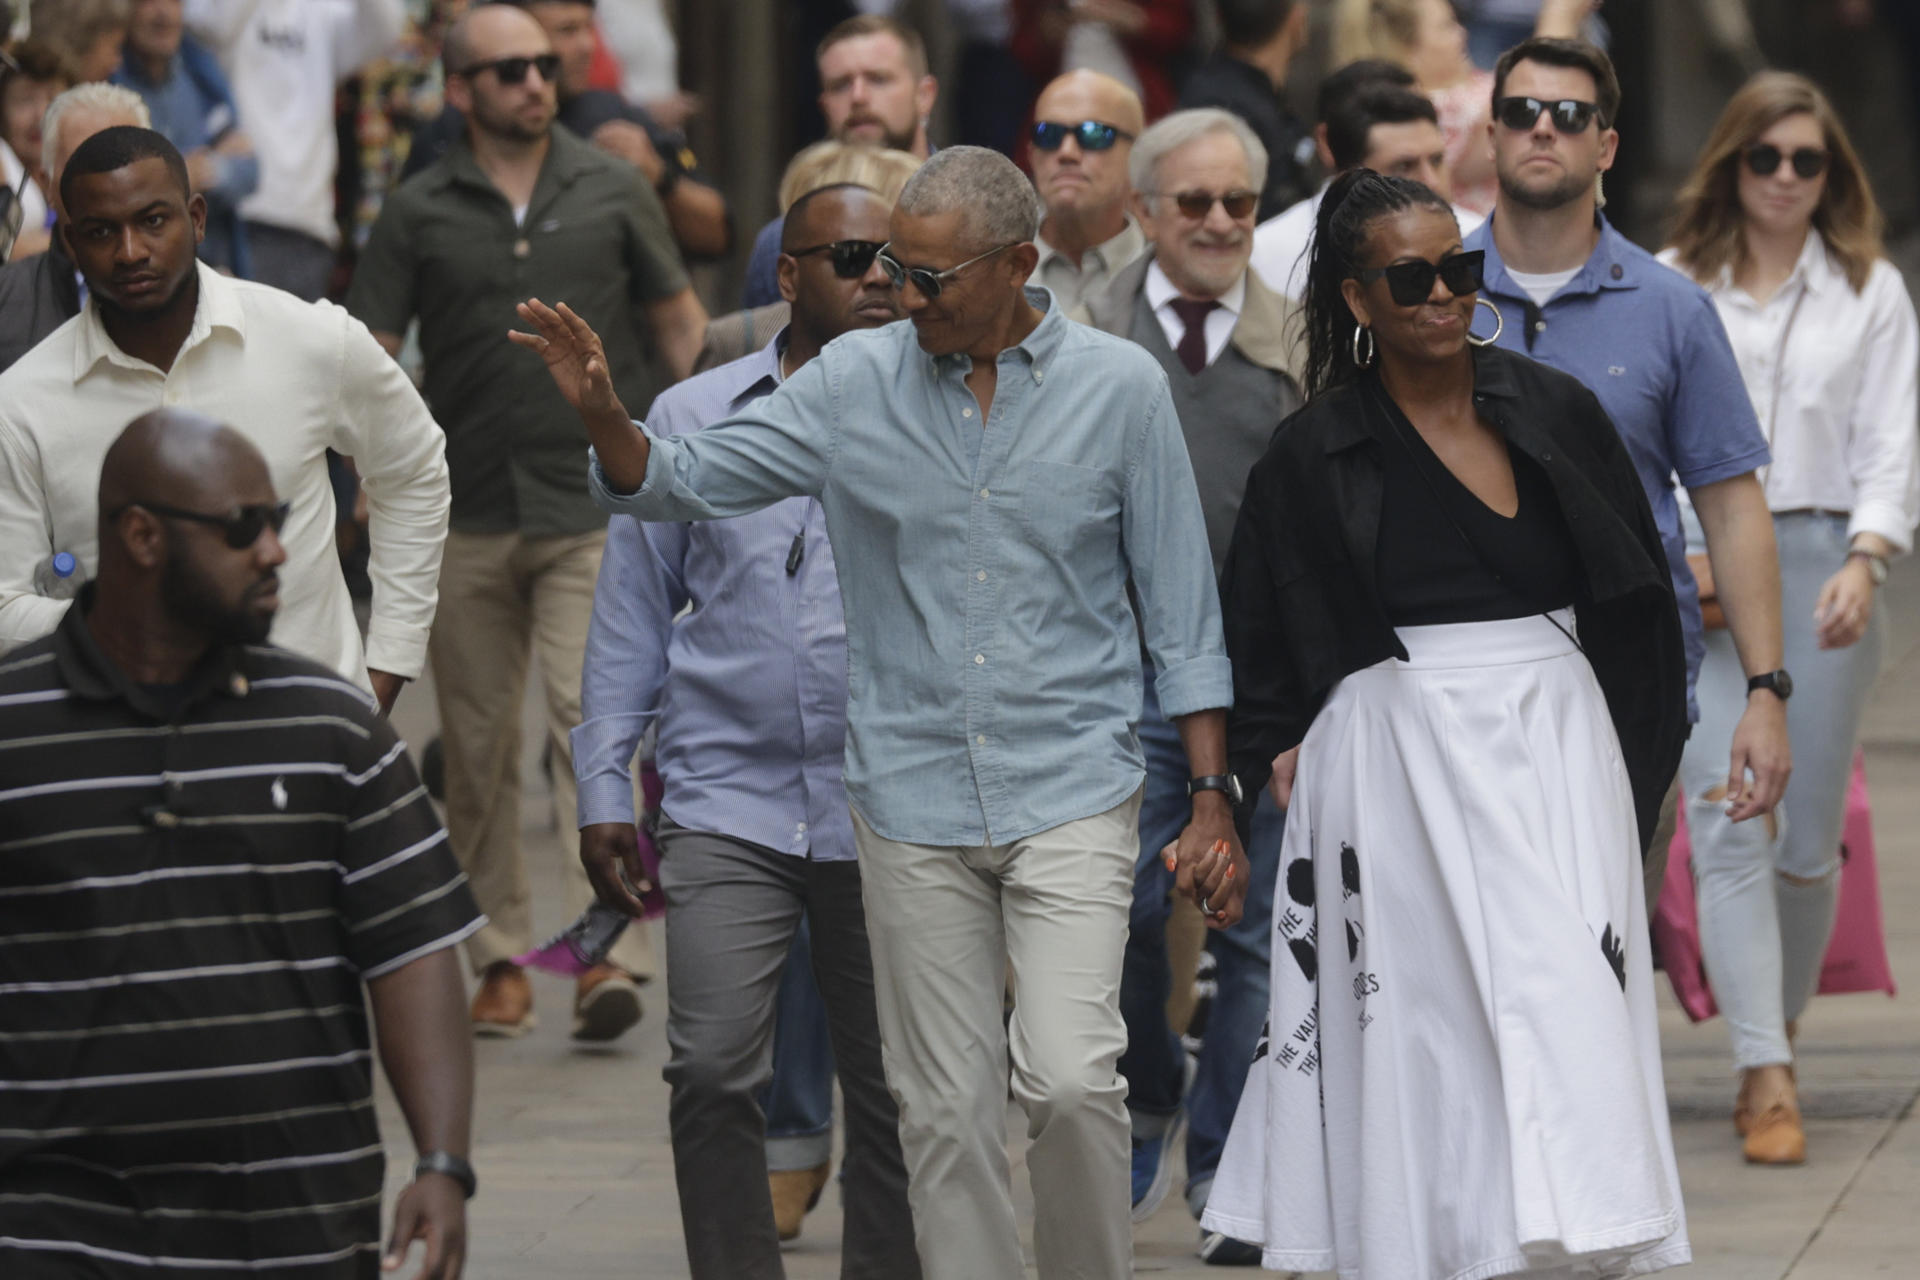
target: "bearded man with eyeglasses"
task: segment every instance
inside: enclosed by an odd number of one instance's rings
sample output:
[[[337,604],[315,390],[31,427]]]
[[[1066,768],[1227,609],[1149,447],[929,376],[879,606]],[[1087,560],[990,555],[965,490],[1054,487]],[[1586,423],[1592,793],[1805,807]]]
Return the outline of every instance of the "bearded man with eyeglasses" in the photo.
[[[922,1273],[937,1280],[998,1280],[1024,1272],[1004,1139],[1008,1083],[1028,1118],[1038,1272],[1044,1280],[1129,1274],[1128,1149],[1119,993],[1144,767],[1134,727],[1140,712],[1140,635],[1155,658],[1157,695],[1186,745],[1193,794],[1176,853],[1179,884],[1221,929],[1237,921],[1248,878],[1227,793],[1223,730],[1230,685],[1201,507],[1164,373],[1139,347],[1067,320],[1046,290],[1031,289],[1040,201],[1012,161],[980,147],[940,151],[904,187],[876,260],[899,290],[909,323],[844,334],[769,395],[689,436],[661,436],[634,423],[612,386],[601,342],[580,314],[529,300],[515,342],[539,354],[594,438],[590,483],[606,509],[652,521],[721,520],[800,495],[818,499],[838,570],[848,635],[846,772],[888,1082],[897,1099]],[[1009,1024],[1001,1016],[1008,971],[1017,993]]]
[[[1250,270],[1257,200],[1269,158],[1260,141],[1238,115],[1205,107],[1174,112],[1143,132],[1132,147],[1133,208],[1148,243],[1147,255],[1125,270],[1076,317],[1145,348],[1164,369],[1195,475],[1216,577],[1225,561],[1249,471],[1263,454],[1278,424],[1302,404],[1287,331],[1295,308]],[[1148,767],[1121,998],[1129,1046],[1121,1061],[1132,1128],[1134,1220],[1150,1218],[1170,1188],[1174,1153],[1185,1139],[1186,1201],[1196,1218],[1203,1209],[1266,1014],[1272,941],[1271,912],[1284,816],[1265,794],[1258,795],[1247,850],[1253,871],[1242,920],[1208,937],[1218,982],[1189,1088],[1187,1054],[1166,1010],[1176,977],[1168,946],[1174,878],[1160,857],[1185,822],[1188,777],[1179,732],[1159,710],[1152,657],[1142,650],[1146,707],[1138,730]],[[1200,1238],[1201,1257],[1212,1264],[1257,1264],[1259,1248],[1210,1232]]]
[[[440,614],[431,642],[442,730],[449,836],[491,923],[468,943],[468,960],[482,981],[471,1010],[476,1034],[514,1038],[533,1025],[532,986],[514,958],[533,949],[532,894],[521,847],[519,764],[520,710],[531,652],[544,682],[560,854],[571,914],[586,908],[592,896],[577,859],[570,731],[580,721],[580,672],[607,523],[588,493],[578,465],[586,434],[535,361],[499,349],[516,301],[532,290],[562,291],[605,316],[614,383],[636,405],[690,372],[702,339],[706,313],[687,280],[660,199],[638,170],[554,124],[561,63],[546,28],[519,6],[493,4],[474,8],[450,27],[443,46],[449,101],[467,118],[466,136],[388,198],[364,248],[347,305],[397,355],[410,322],[419,319],[425,390],[446,430],[453,493]],[[574,1034],[581,1039],[611,1040],[642,1017],[637,982],[654,971],[644,932],[630,928],[609,957],[575,984]]]
[[[166,406],[198,410],[231,423],[266,456],[276,487],[295,511],[281,534],[288,554],[272,639],[377,695],[384,710],[424,667],[450,502],[444,436],[410,382],[383,354],[367,328],[331,304],[305,302],[280,289],[225,277],[194,259],[207,219],[205,199],[191,192],[184,159],[163,134],[117,124],[90,135],[73,151],[60,178],[61,236],[88,289],[86,306],[0,376],[0,649],[54,631],[69,603],[36,593],[35,571],[65,551],[91,576],[97,555],[95,491],[106,449],[131,417]],[[329,447],[354,459],[367,486],[371,525],[372,614],[364,645],[336,550],[334,505],[325,457]]]

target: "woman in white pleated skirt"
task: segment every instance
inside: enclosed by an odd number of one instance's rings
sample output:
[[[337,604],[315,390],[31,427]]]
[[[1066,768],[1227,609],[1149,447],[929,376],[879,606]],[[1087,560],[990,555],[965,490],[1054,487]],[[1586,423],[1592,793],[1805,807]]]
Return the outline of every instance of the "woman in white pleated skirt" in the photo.
[[[1252,476],[1222,591],[1236,679],[1235,764],[1291,793],[1275,916],[1271,1012],[1203,1219],[1206,1228],[1260,1243],[1269,1268],[1336,1272],[1345,1280],[1477,1280],[1498,1276],[1612,1277],[1649,1273],[1690,1260],[1662,1083],[1640,859],[1684,732],[1684,662],[1659,539],[1634,470],[1598,403],[1572,380],[1514,354],[1466,346],[1482,261],[1461,249],[1450,211],[1423,186],[1364,172],[1337,180],[1323,205],[1309,282],[1310,403],[1282,428]]]

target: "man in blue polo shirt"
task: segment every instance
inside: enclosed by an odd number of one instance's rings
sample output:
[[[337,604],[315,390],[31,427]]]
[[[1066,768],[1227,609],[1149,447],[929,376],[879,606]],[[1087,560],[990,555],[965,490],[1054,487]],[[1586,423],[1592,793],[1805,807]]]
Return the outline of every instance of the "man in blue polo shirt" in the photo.
[[[1705,529],[1716,587],[1750,683],[1749,705],[1731,741],[1731,817],[1738,822],[1770,811],[1781,799],[1791,767],[1784,702],[1791,690],[1782,662],[1779,572],[1770,516],[1757,475],[1770,456],[1723,328],[1705,291],[1624,238],[1599,214],[1599,176],[1614,163],[1620,90],[1608,56],[1585,41],[1534,37],[1506,52],[1496,70],[1491,135],[1500,187],[1495,214],[1464,241],[1467,248],[1486,250],[1484,300],[1499,308],[1499,344],[1573,375],[1595,393],[1627,446],[1648,494],[1666,548],[1685,636],[1689,675],[1689,719],[1699,719],[1691,690],[1705,650],[1698,588],[1686,562],[1673,479],[1686,486]],[[1674,795],[1670,793],[1648,862],[1649,893],[1657,895],[1673,825]],[[1475,328],[1481,337],[1496,333],[1495,314],[1483,310]]]

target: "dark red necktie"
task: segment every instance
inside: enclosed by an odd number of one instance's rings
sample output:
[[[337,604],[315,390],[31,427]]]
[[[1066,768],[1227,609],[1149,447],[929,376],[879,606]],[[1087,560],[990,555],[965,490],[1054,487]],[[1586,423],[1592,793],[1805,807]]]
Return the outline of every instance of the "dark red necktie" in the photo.
[[[1197,376],[1204,370],[1207,364],[1206,318],[1219,304],[1212,300],[1191,300],[1183,298],[1173,298],[1170,304],[1184,325],[1184,332],[1176,348],[1176,353],[1190,373]]]

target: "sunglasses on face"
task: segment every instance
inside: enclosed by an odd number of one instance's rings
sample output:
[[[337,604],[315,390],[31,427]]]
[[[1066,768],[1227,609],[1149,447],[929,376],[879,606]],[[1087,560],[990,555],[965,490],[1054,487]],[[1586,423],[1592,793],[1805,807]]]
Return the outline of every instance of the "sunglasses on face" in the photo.
[[[561,60],[557,54],[548,53],[530,57],[526,56],[508,57],[472,64],[458,73],[470,78],[491,69],[502,85],[519,85],[526,79],[529,69],[537,69],[545,82],[554,83],[559,72]]]
[[[951,282],[967,268],[1016,246],[1019,242],[1012,242],[977,256],[948,269],[936,272],[926,268],[908,268],[887,252],[888,246],[883,246],[878,253],[878,259],[894,288],[899,291],[909,282],[929,301],[937,299],[946,284]]]
[[[865,275],[884,246],[878,242],[848,239],[791,251],[787,255],[796,258],[828,253],[834,276],[843,279],[855,279]]]
[[[1383,277],[1387,280],[1393,302],[1404,307],[1417,306],[1429,300],[1436,277],[1445,283],[1450,293],[1456,297],[1478,292],[1483,284],[1484,249],[1451,254],[1434,263],[1421,260],[1399,262],[1384,267],[1362,269],[1354,273],[1354,278],[1365,285]]]
[[[1598,115],[1597,104],[1573,99],[1543,100],[1530,97],[1503,97],[1494,103],[1495,117],[1509,130],[1523,132],[1532,130],[1542,111],[1550,112],[1552,124],[1558,132],[1566,134],[1583,133]]]
[[[125,503],[107,514],[109,519],[114,519],[130,508],[137,507],[159,516],[211,525],[222,529],[226,544],[231,549],[244,550],[254,546],[264,530],[271,528],[277,535],[284,526],[290,512],[290,503],[240,505],[223,514],[197,512],[148,501]]]
[[[1240,220],[1251,216],[1257,206],[1259,193],[1243,190],[1235,190],[1218,195],[1203,191],[1192,191],[1169,194],[1165,197],[1174,202],[1182,215],[1196,221],[1206,219],[1215,203],[1220,204],[1231,219]]]
[[[1039,150],[1054,151],[1061,147],[1068,136],[1072,136],[1082,151],[1102,151],[1112,148],[1120,140],[1132,140],[1134,135],[1115,126],[1087,119],[1075,125],[1052,122],[1035,122],[1032,133],[1032,145]]]
[[[1794,173],[1801,179],[1810,180],[1817,177],[1826,169],[1830,154],[1822,148],[1800,147],[1786,155],[1775,145],[1762,143],[1750,147],[1745,154],[1745,161],[1750,171],[1758,177],[1769,177],[1776,173],[1784,159],[1788,160]]]

